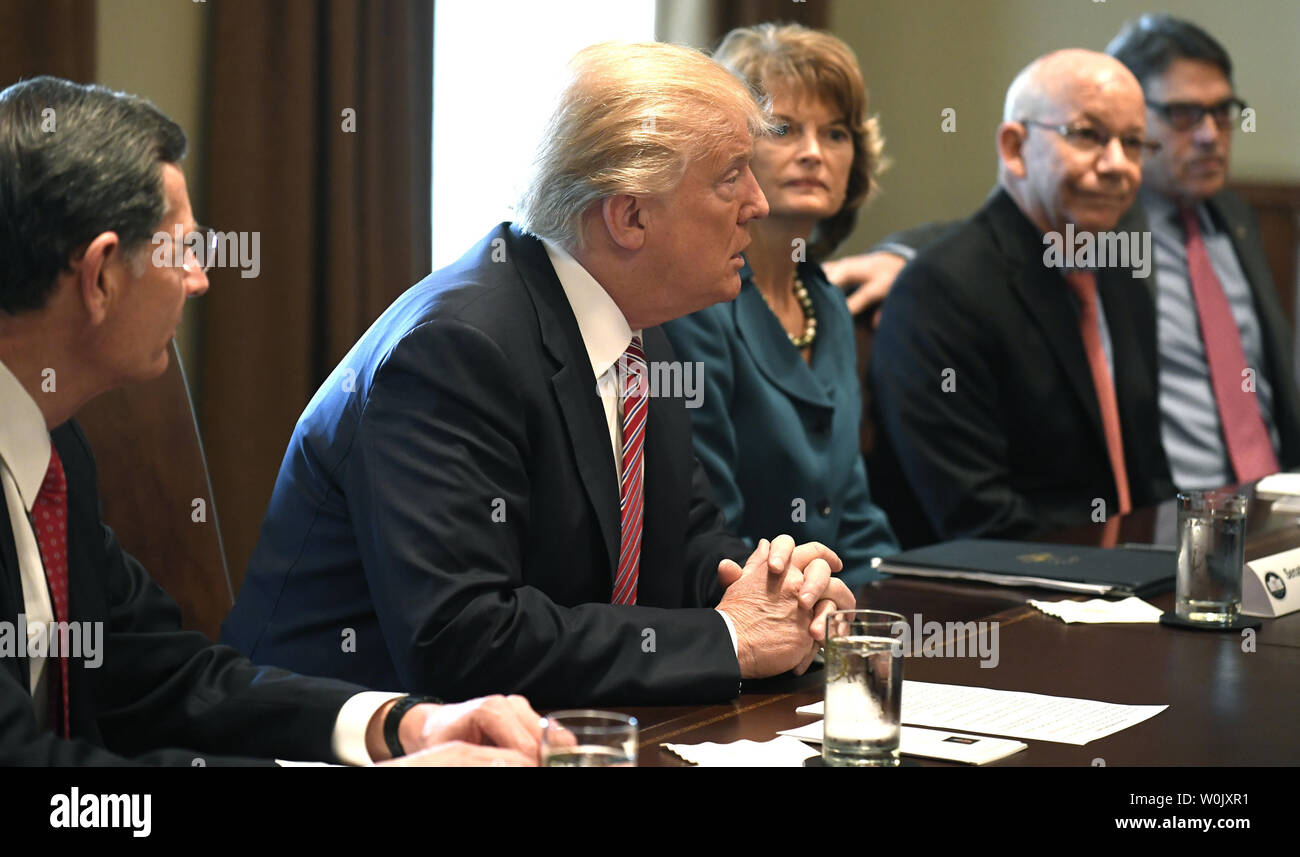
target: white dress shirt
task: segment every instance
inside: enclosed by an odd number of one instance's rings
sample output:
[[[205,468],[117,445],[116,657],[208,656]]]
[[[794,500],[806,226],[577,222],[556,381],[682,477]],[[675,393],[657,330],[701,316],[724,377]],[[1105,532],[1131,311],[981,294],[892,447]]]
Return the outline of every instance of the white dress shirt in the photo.
[[[564,249],[550,240],[542,239],[548,256],[573,311],[597,382],[597,393],[602,397],[617,481],[621,485],[622,473],[622,387],[617,376],[618,362],[635,336],[641,336],[642,331],[631,329],[624,315],[605,289],[587,270]],[[738,654],[738,640],[732,620],[724,611],[718,610],[726,625],[735,650]],[[643,473],[647,456],[641,455],[640,465]]]
[[[37,633],[53,620],[51,597],[30,514],[48,468],[51,452],[51,440],[43,416],[35,402],[4,363],[0,361],[0,401],[5,405],[0,417],[0,479],[9,513],[9,525],[14,537],[29,635]],[[365,730],[372,716],[384,703],[403,694],[380,692],[362,692],[351,697],[340,709],[332,735],[332,748],[338,758],[349,764],[362,765],[372,762],[365,745]],[[48,686],[47,657],[32,654],[29,646],[28,663],[34,712],[39,728],[48,728]]]

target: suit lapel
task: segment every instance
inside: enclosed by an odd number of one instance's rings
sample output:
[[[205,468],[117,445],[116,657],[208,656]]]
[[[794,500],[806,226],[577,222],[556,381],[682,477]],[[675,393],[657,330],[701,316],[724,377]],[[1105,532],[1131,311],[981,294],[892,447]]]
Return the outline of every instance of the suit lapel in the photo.
[[[1121,218],[1114,229],[1118,232],[1142,235],[1151,231],[1149,218],[1139,198]],[[1149,259],[1150,273],[1145,279],[1138,278],[1145,285],[1153,307],[1157,299],[1158,293],[1156,276],[1157,276],[1153,237],[1151,249],[1151,258]]]
[[[108,616],[108,606],[103,599],[103,583],[97,577],[107,574],[102,555],[96,556],[96,549],[102,545],[103,526],[99,516],[98,488],[92,461],[87,453],[83,434],[70,422],[51,431],[51,439],[64,465],[68,487],[67,504],[68,620],[72,622],[89,622],[81,628],[93,634],[94,621]],[[95,683],[87,669],[84,656],[69,659],[69,684],[73,735],[87,736],[96,729],[94,722],[93,690]],[[84,636],[81,643],[85,646],[90,643]],[[97,643],[105,645],[102,637]]]
[[[768,306],[757,286],[753,282],[751,273],[747,267],[741,271],[743,286],[732,306],[741,341],[759,369],[774,384],[792,398],[824,408],[832,408],[832,403],[822,391],[822,387],[797,349],[790,346],[785,331]]]
[[[543,343],[558,367],[550,380],[563,418],[582,483],[597,519],[606,544],[611,580],[616,569],[621,522],[619,516],[619,492],[612,457],[604,409],[576,319],[541,242],[518,232],[512,226],[508,239],[512,259],[534,299]]]
[[[21,584],[21,573],[19,567],[14,534],[9,524],[9,511],[4,493],[0,490],[0,616],[5,621],[13,623],[16,633],[19,629],[16,618],[25,610]],[[30,673],[27,657],[6,657],[0,659],[16,671],[23,687],[30,688]]]
[[[1036,227],[1022,214],[1005,192],[999,192],[990,203],[988,211],[993,228],[994,239],[1001,247],[1008,260],[1012,288],[1040,329],[1089,417],[1094,434],[1104,442],[1105,438],[1097,396],[1086,352],[1080,335],[1078,317],[1070,298],[1069,287],[1060,271],[1045,266],[1042,261],[1044,245]]]
[[[1232,245],[1252,293],[1265,351],[1266,370],[1274,388],[1274,417],[1281,441],[1280,460],[1284,469],[1294,468],[1300,461],[1300,403],[1295,394],[1295,376],[1291,360],[1293,351],[1292,332],[1279,298],[1270,267],[1257,234],[1258,228],[1251,220],[1247,204],[1230,191],[1223,191],[1206,202],[1211,214],[1229,234]]]

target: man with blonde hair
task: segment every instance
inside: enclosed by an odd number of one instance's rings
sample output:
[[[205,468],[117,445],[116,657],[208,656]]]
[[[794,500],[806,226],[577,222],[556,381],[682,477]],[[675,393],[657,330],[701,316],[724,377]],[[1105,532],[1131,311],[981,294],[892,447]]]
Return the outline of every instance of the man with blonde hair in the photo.
[[[748,220],[766,215],[767,205],[749,168],[754,134],[766,127],[761,109],[742,84],[700,53],[666,44],[610,44],[581,51],[540,145],[518,225],[500,224],[458,261],[410,288],[368,331],[315,396],[295,429],[239,600],[224,629],[224,638],[255,660],[453,699],[489,688],[530,694],[541,706],[729,700],[743,680],[808,667],[828,608],[853,606],[834,553],[819,544],[796,546],[787,535],[752,548],[725,532],[692,449],[684,388],[651,388],[663,365],[680,370],[657,324],[736,295]]]

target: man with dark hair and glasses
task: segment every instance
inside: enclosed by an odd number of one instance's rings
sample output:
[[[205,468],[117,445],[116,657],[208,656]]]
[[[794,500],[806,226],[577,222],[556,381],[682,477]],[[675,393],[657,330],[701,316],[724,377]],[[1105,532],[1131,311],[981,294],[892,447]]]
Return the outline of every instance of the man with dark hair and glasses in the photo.
[[[1201,489],[1252,481],[1278,470],[1300,466],[1300,404],[1292,368],[1292,332],[1278,299],[1254,214],[1242,199],[1225,188],[1233,133],[1246,106],[1234,91],[1231,60],[1222,45],[1195,24],[1164,14],[1148,14],[1129,22],[1107,47],[1107,52],[1125,64],[1143,85],[1147,110],[1147,134],[1161,148],[1143,162],[1143,183],[1139,201],[1120,228],[1152,231],[1156,274],[1150,284],[1158,319],[1159,385],[1163,443],[1175,483],[1180,489]]]
[[[1107,519],[1173,493],[1159,436],[1153,311],[1140,275],[1146,263],[1133,251],[1104,263],[1072,253],[1061,263],[1044,249],[1067,234],[1095,241],[1112,232],[1137,195],[1143,163],[1159,147],[1149,138],[1141,88],[1134,76],[1115,59],[1090,51],[1066,49],[1035,60],[1011,82],[997,136],[998,186],[980,210],[921,251],[897,278],[883,311],[872,357],[871,388],[878,432],[872,479],[882,483],[891,519],[905,545],[969,536],[1025,537],[1047,530]]]

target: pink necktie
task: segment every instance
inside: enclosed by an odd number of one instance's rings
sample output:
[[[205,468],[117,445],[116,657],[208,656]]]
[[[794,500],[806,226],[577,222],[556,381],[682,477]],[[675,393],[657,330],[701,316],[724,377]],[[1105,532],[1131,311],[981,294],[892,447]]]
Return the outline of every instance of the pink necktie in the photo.
[[[1255,481],[1280,469],[1253,389],[1246,390],[1244,371],[1248,368],[1238,328],[1229,303],[1211,263],[1194,210],[1185,208],[1182,212],[1188,269],[1199,318],[1209,372],[1228,455],[1239,483]]]
[[[67,486],[65,472],[56,450],[51,446],[51,456],[45,477],[33,507],[32,517],[51,597],[55,622],[69,621],[68,569],[67,558]],[[70,735],[68,662],[67,652],[59,651],[60,670],[56,673],[46,670],[49,677],[50,721],[56,733],[66,738]],[[50,635],[62,641],[67,637]]]
[[[1097,397],[1105,435],[1108,453],[1119,502],[1119,515],[1127,514],[1132,509],[1115,388],[1100,336],[1095,275],[1089,271],[1073,271],[1066,274],[1066,279],[1078,299],[1080,308],[1080,331],[1087,355]]]
[[[615,604],[634,605],[636,601],[640,551],[642,538],[643,494],[642,458],[647,410],[648,387],[647,370],[640,337],[633,337],[621,361],[625,374],[623,381],[622,470],[620,493],[621,527],[619,562],[611,601]]]

